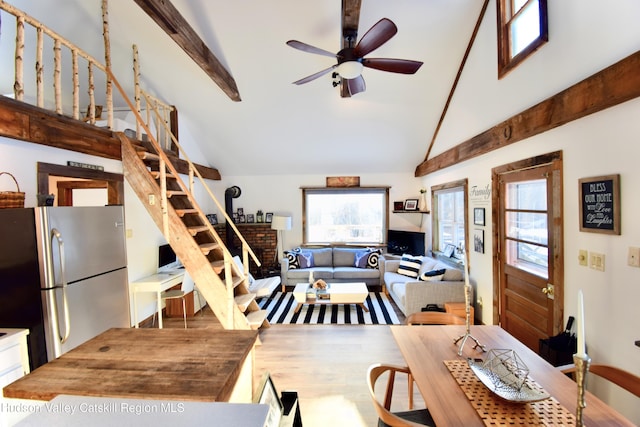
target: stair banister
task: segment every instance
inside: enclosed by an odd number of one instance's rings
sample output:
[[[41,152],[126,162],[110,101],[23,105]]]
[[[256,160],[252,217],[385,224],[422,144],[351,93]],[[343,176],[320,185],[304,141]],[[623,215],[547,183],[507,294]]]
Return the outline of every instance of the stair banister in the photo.
[[[232,219],[228,216],[224,208],[210,190],[208,186],[205,183],[204,187],[209,196],[214,202],[224,217],[227,222],[232,228],[243,245],[249,248],[249,253],[258,266],[262,265],[255,253],[251,250],[249,245],[234,224]],[[178,148],[180,153],[184,156],[184,160],[188,162],[189,166],[193,164],[188,157],[175,137],[171,132],[166,123],[164,125],[173,142]],[[194,166],[193,171],[204,185],[204,179],[198,170]],[[141,93],[144,98],[148,95],[142,91]],[[155,113],[159,114],[156,108],[152,105]]]

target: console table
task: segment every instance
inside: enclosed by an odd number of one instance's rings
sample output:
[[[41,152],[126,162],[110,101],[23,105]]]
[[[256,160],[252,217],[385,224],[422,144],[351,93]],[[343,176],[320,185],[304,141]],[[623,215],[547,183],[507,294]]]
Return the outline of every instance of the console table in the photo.
[[[171,272],[154,274],[135,281],[131,283],[131,288],[133,296],[134,312],[134,323],[136,328],[139,328],[137,299],[136,296],[138,292],[156,292],[158,319],[158,324],[160,329],[163,329],[162,316],[162,306],[161,293],[166,290],[183,282],[184,274],[184,270],[177,270]]]

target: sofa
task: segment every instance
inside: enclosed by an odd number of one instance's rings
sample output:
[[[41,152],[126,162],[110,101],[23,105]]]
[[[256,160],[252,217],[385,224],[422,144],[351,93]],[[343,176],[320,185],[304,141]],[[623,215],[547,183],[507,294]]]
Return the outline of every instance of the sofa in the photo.
[[[321,279],[329,283],[363,282],[369,287],[380,287],[384,271],[384,264],[380,249],[336,247],[323,247],[319,248],[297,248],[290,251],[285,251],[285,255],[281,261],[281,280],[282,286],[294,286],[300,283],[308,282],[311,272],[314,280]]]
[[[465,284],[463,271],[428,256],[416,256],[404,255],[400,257],[386,257],[383,276],[384,284],[387,293],[406,316],[420,311],[429,304],[435,304],[442,310],[446,302],[465,302]],[[473,289],[471,289],[471,301],[473,301]]]

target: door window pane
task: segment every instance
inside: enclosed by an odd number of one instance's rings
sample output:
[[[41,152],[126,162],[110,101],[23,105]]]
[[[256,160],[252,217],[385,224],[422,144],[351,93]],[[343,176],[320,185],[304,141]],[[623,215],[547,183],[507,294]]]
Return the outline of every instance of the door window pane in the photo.
[[[549,256],[548,237],[547,188],[545,179],[533,180],[506,184],[505,224],[506,246],[506,260],[508,264],[545,278],[548,274],[548,260]]]

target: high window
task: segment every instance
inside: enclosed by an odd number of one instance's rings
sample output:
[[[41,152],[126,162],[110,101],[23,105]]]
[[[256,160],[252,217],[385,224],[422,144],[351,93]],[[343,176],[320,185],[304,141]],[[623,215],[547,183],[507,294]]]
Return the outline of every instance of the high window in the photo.
[[[461,250],[467,247],[466,242],[467,231],[466,223],[467,213],[466,180],[431,187],[432,197],[433,236],[433,242],[432,247],[434,252],[444,253],[450,256],[447,250],[447,246],[451,245],[459,250]],[[452,254],[456,255],[457,251]]]
[[[498,69],[499,79],[534,52],[548,40],[547,0],[497,0],[498,16]]]
[[[305,244],[326,244],[343,243],[361,245],[384,245],[386,238],[386,233],[388,222],[388,188],[374,187],[359,187],[357,188],[303,188],[303,208],[304,216],[303,231]]]

